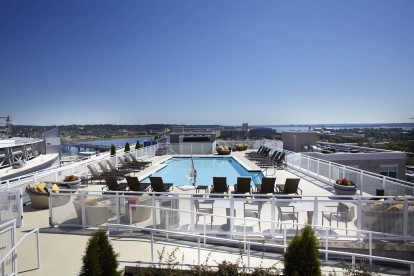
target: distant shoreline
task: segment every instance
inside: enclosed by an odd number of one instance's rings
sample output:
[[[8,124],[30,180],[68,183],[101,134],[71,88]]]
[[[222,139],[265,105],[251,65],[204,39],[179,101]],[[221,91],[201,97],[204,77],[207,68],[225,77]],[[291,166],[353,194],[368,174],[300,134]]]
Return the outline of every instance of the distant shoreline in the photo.
[[[271,125],[252,125],[248,127],[319,127],[340,128],[359,128],[357,127],[364,128],[373,128],[371,127],[379,128],[383,127],[386,128],[400,128],[405,127],[414,128],[414,123],[374,123],[370,124],[293,124]]]

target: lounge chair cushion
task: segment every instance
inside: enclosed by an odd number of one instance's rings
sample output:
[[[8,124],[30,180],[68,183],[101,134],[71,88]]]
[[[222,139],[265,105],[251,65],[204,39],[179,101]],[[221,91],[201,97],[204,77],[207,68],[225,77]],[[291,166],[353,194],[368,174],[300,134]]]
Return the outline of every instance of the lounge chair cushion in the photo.
[[[46,193],[45,186],[46,188],[46,183],[44,182],[39,183],[36,187],[36,189],[38,192],[45,193]]]
[[[404,205],[401,203],[397,204],[394,204],[390,206],[383,211],[387,212],[396,212],[403,211]]]
[[[59,186],[57,184],[53,184],[51,188],[54,193],[59,193]]]
[[[89,198],[85,199],[85,205],[92,206],[97,206],[98,204],[97,199],[95,198]]]
[[[379,201],[371,205],[370,209],[373,210],[379,210],[382,206],[383,208],[383,205],[384,199],[379,199],[381,200],[377,200]]]

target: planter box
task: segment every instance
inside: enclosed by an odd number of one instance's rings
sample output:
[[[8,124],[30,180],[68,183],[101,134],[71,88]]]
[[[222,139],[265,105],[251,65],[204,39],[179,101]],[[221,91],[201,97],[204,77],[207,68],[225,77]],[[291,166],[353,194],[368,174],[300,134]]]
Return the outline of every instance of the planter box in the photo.
[[[61,182],[55,182],[56,184],[61,185],[69,185],[70,189],[78,189],[80,187],[81,183],[81,179],[75,181]]]
[[[335,183],[334,182],[333,186],[337,195],[355,195],[357,191],[357,187],[355,186],[351,186],[339,185]]]

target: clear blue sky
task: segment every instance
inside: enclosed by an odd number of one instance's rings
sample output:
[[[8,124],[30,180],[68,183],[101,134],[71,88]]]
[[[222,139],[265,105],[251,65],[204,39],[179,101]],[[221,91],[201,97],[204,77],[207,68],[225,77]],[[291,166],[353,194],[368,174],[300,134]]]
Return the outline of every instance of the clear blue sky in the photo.
[[[209,0],[148,0],[98,1],[86,0],[47,1],[1,0],[0,5],[0,116],[12,116],[14,124],[31,124],[44,125],[113,123],[120,124],[147,124],[151,123],[239,125],[244,122],[256,124],[371,123],[414,122],[414,108],[414,0],[297,1]]]

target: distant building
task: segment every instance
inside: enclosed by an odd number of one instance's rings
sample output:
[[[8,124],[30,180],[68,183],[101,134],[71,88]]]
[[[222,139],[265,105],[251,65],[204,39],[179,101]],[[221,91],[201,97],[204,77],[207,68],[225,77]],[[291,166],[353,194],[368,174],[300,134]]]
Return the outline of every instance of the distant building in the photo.
[[[248,130],[248,123],[243,123],[242,126],[242,130],[247,132]]]
[[[264,138],[269,139],[273,139],[276,134],[276,130],[271,128],[266,128],[262,127],[264,128],[254,128],[249,130],[249,138],[253,140],[262,139]]]
[[[363,147],[345,144],[340,144],[320,142],[317,141],[317,134],[313,132],[282,132],[283,148],[290,151],[299,152],[317,158],[367,171],[406,181],[406,155],[404,152],[384,150],[380,149]]]
[[[282,132],[282,136],[283,146],[285,150],[287,150],[295,152],[308,152],[312,146],[316,146],[317,142],[317,137],[318,137],[316,132],[309,131],[309,132],[299,132],[294,131],[296,132]]]
[[[180,129],[176,132],[170,133],[170,143],[171,149],[175,152],[179,154],[212,154],[215,147],[216,135],[216,131],[185,131],[184,129]]]

